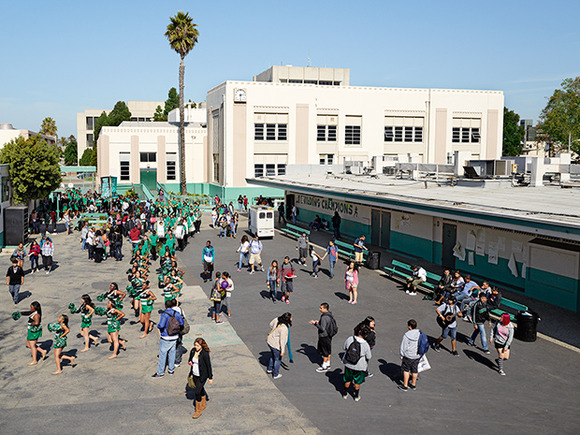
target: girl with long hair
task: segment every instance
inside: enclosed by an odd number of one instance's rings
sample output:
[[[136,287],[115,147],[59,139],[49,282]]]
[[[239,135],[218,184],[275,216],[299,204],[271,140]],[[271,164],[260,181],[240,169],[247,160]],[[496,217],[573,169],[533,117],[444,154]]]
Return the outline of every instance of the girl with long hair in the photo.
[[[95,306],[88,294],[85,294],[81,297],[82,301],[82,306],[76,311],[81,313],[81,334],[84,338],[85,347],[79,352],[85,352],[89,350],[90,339],[91,339],[96,347],[98,344],[98,338],[90,334],[90,328],[92,324],[92,317],[95,311]]]
[[[345,273],[345,287],[348,292],[349,290],[349,304],[357,304],[357,300],[358,292],[357,292],[359,280],[358,272],[358,268],[354,261],[351,261]]]
[[[68,327],[68,317],[66,314],[62,314],[58,319],[56,324],[52,324],[52,332],[55,332],[55,339],[53,347],[56,366],[57,370],[51,374],[57,375],[62,373],[62,369],[61,365],[62,359],[66,359],[71,363],[72,367],[75,367],[75,357],[68,356],[62,354],[63,349],[67,346],[67,336],[70,331]]]
[[[143,290],[140,295],[141,305],[140,321],[144,327],[144,332],[140,337],[141,339],[147,337],[148,333],[152,330],[153,326],[153,322],[150,321],[151,313],[153,309],[154,302],[157,298],[151,290],[149,281],[146,281],[143,286]]]
[[[213,375],[210,356],[210,350],[207,344],[203,338],[199,337],[194,341],[194,345],[190,353],[188,363],[191,367],[190,376],[193,377],[195,396],[195,412],[191,418],[195,419],[199,418],[206,407],[207,399],[207,394],[204,387],[207,380],[211,386],[213,383]]]
[[[107,301],[107,313],[106,311],[108,329],[107,332],[108,338],[108,342],[113,344],[113,355],[109,356],[108,359],[113,359],[117,357],[118,353],[119,346],[120,344],[125,351],[126,349],[126,344],[124,340],[120,339],[119,334],[121,327],[119,320],[125,316],[123,312],[115,308],[111,300]]]
[[[286,312],[279,317],[272,320],[269,325],[271,330],[266,340],[271,352],[271,356],[268,364],[267,373],[272,375],[274,380],[283,377],[279,372],[281,363],[281,359],[284,354],[284,351],[287,345],[289,333],[289,329],[292,325],[292,313]]]
[[[273,303],[276,303],[277,297],[277,291],[280,281],[278,274],[279,268],[277,260],[273,260],[268,270],[267,275],[267,282],[270,293]]]
[[[42,354],[43,360],[48,352],[37,345],[37,341],[42,335],[42,327],[41,322],[42,312],[40,303],[36,301],[31,303],[29,312],[23,312],[23,314],[28,315],[28,329],[26,342],[26,346],[30,349],[32,357],[32,361],[26,365],[32,366],[37,364],[37,351]]]

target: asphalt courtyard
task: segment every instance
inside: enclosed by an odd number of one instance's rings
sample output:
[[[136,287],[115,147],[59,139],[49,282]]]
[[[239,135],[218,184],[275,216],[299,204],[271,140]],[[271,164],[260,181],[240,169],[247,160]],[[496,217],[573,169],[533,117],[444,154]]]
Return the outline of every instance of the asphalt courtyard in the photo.
[[[264,369],[269,356],[265,340],[270,320],[286,311],[292,312],[291,342],[294,360],[292,365],[285,356],[281,379],[273,381],[282,393],[323,433],[459,433],[476,431],[522,433],[580,433],[580,419],[578,412],[580,381],[576,376],[580,361],[580,354],[542,339],[530,343],[514,340],[511,359],[505,363],[506,376],[500,376],[495,369],[496,354],[486,355],[478,348],[466,346],[466,338],[474,328],[464,321],[458,321],[458,357],[451,356],[449,338],[443,342],[444,349],[439,354],[430,349],[428,356],[432,369],[421,374],[415,391],[402,392],[396,388],[400,378],[399,346],[409,318],[415,318],[423,331],[434,341],[441,332],[435,320],[435,305],[419,296],[409,296],[394,282],[381,273],[363,268],[360,274],[358,305],[349,305],[343,278],[345,265],[338,266],[333,281],[327,276],[328,260],[324,262],[319,280],[310,276],[311,262],[305,267],[296,264],[295,290],[289,305],[280,302],[273,304],[267,297],[264,273],[236,272],[238,239],[218,239],[216,231],[203,231],[189,247],[184,259],[192,284],[201,284],[205,292],[209,293],[209,284],[200,282],[201,262],[201,248],[206,239],[211,240],[216,249],[216,270],[230,271],[235,282],[230,323]],[[339,391],[342,387],[342,366],[339,356],[345,339],[352,334],[352,328],[370,314],[376,319],[377,342],[369,368],[375,374],[362,385],[360,402],[342,399]],[[339,331],[333,342],[332,369],[324,375],[316,372],[320,359],[316,351],[317,336],[315,328],[307,322],[320,316],[318,309],[321,302],[328,302],[339,326]],[[296,258],[295,241],[277,232],[273,240],[264,240],[263,260],[265,267],[274,259],[281,261],[285,255]],[[314,232],[312,242],[322,241],[323,237]],[[245,230],[243,221],[239,230]]]
[[[458,359],[444,349],[440,354],[429,350],[428,356],[432,369],[420,375],[417,391],[402,392],[396,387],[400,377],[399,344],[409,318],[416,318],[421,329],[433,339],[439,335],[432,302],[405,295],[396,284],[379,272],[361,269],[358,305],[348,305],[342,279],[344,264],[337,267],[334,281],[326,276],[327,260],[317,281],[309,276],[310,267],[296,266],[298,275],[290,304],[272,303],[266,296],[265,273],[236,272],[238,239],[218,239],[216,231],[205,227],[193,240],[183,253],[178,253],[181,268],[186,269],[183,307],[190,318],[192,331],[183,344],[189,349],[195,336],[204,336],[212,349],[215,384],[207,389],[211,399],[201,419],[192,421],[192,404],[184,387],[188,366],[182,365],[171,378],[151,379],[157,363],[157,334],[139,340],[140,331],[129,311],[120,336],[128,339],[127,351],[111,362],[104,324],[99,317],[93,322],[94,332],[100,335],[101,345],[81,354],[82,342],[78,335],[79,315],[71,315],[71,333],[65,353],[78,356],[75,369],[65,364],[62,375],[50,376],[55,364],[51,350],[47,359],[34,367],[26,367],[31,355],[24,345],[26,331],[25,318],[15,322],[9,316],[14,309],[7,290],[0,293],[0,433],[44,432],[59,433],[86,430],[96,433],[317,433],[459,433],[476,431],[522,433],[579,433],[580,421],[577,412],[580,382],[575,376],[580,362],[580,354],[542,339],[530,344],[514,340],[511,359],[505,364],[506,377],[499,376],[494,368],[494,355],[486,355],[462,342],[472,326],[459,321]],[[47,349],[54,336],[45,329],[72,301],[78,303],[81,293],[100,294],[112,280],[125,285],[126,263],[110,261],[97,265],[86,261],[78,246],[78,233],[68,238],[60,234],[55,237],[57,269],[48,276],[43,273],[25,276],[24,299],[17,308],[24,310],[33,299],[43,303],[44,345]],[[369,314],[376,318],[377,342],[369,368],[375,374],[362,385],[360,403],[340,396],[342,365],[338,359],[344,341],[352,332],[352,328]],[[216,248],[216,270],[231,272],[235,283],[231,318],[222,325],[214,325],[209,318],[209,285],[200,280],[202,247],[209,238]],[[293,314],[291,337],[294,364],[284,357],[283,377],[275,382],[264,372],[269,350],[265,342],[269,322],[287,310]],[[327,374],[317,374],[316,331],[307,321],[319,318],[318,304],[328,301],[340,327],[333,343],[332,369]],[[273,240],[264,240],[265,267],[273,259],[296,256],[295,242],[277,233]],[[10,253],[3,253],[0,262],[8,267]],[[159,302],[151,319],[158,320]]]

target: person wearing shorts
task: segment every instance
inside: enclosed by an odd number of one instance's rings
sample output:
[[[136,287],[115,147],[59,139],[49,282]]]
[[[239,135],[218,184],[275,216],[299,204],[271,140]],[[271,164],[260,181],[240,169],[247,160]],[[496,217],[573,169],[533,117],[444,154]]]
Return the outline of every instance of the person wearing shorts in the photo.
[[[398,386],[399,389],[403,391],[408,391],[409,388],[413,390],[415,389],[418,375],[418,367],[421,356],[418,353],[418,345],[420,334],[420,330],[417,329],[417,321],[411,318],[407,323],[408,329],[404,335],[400,347],[401,365],[401,369],[403,373],[403,384]],[[409,383],[410,376],[413,380]]]
[[[365,374],[368,368],[368,362],[372,356],[370,347],[364,338],[368,336],[370,328],[362,323],[355,327],[354,335],[347,338],[343,346],[343,350],[345,351],[343,358],[343,363],[345,367],[343,376],[344,388],[342,395],[343,399],[347,399],[350,386],[352,382],[354,385],[353,397],[355,401],[360,401],[360,386],[365,380]],[[346,361],[346,357],[350,344],[355,340],[359,342],[360,348],[359,358],[356,364],[351,362]]]
[[[250,260],[249,260],[251,271],[250,269],[250,274],[253,274],[256,265],[260,266],[260,271],[264,271],[261,258],[261,254],[263,247],[262,243],[259,240],[257,234],[250,243],[249,252],[250,250]]]
[[[323,302],[319,308],[321,315],[319,321],[312,320],[308,323],[318,328],[318,340],[317,349],[323,360],[321,367],[316,369],[317,372],[322,373],[329,371],[331,367],[331,363],[330,363],[332,348],[331,349],[332,341],[332,323],[333,317],[331,312],[329,312],[329,303]]]
[[[442,327],[442,334],[433,345],[433,349],[437,352],[440,352],[440,344],[449,335],[451,339],[452,347],[451,355],[455,356],[459,356],[456,350],[456,341],[457,323],[456,316],[462,317],[463,316],[459,308],[456,303],[456,300],[454,296],[450,296],[447,303],[443,304],[436,309],[436,314],[444,321],[448,322]]]

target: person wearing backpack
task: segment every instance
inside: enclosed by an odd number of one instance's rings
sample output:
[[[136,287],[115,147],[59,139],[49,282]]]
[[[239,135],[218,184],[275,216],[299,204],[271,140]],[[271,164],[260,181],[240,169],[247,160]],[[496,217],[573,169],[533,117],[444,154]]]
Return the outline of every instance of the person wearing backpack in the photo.
[[[176,344],[181,330],[184,324],[181,314],[173,309],[173,300],[169,300],[165,302],[166,310],[162,313],[157,326],[160,332],[159,353],[159,359],[157,371],[152,377],[157,378],[164,377],[166,366],[170,375],[174,374],[175,366]]]
[[[354,335],[347,338],[343,346],[345,352],[343,357],[344,371],[343,379],[344,381],[344,389],[341,396],[346,400],[348,397],[348,392],[352,382],[354,385],[353,397],[355,401],[360,401],[360,386],[365,380],[365,374],[368,367],[368,362],[372,356],[369,344],[365,340],[370,331],[368,326],[361,323],[354,328]]]
[[[403,375],[403,384],[398,386],[401,391],[415,390],[418,374],[418,369],[419,361],[424,354],[429,350],[429,344],[426,335],[417,329],[417,323],[415,319],[410,319],[407,323],[408,329],[404,335],[400,346],[401,368]],[[409,383],[410,376],[413,380]]]
[[[321,315],[319,321],[312,320],[308,323],[317,327],[318,331],[318,340],[317,349],[323,360],[321,367],[320,367],[315,370],[319,373],[324,373],[330,370],[331,365],[330,361],[331,357],[331,349],[332,339],[338,331],[338,328],[335,320],[332,314],[329,310],[329,303],[323,302],[319,308]]]

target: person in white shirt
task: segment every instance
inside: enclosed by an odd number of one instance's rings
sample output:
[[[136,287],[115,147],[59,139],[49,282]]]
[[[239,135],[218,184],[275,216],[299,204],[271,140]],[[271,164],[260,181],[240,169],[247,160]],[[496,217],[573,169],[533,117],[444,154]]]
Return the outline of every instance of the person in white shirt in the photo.
[[[425,269],[417,265],[411,265],[412,272],[412,276],[407,278],[406,294],[411,295],[416,295],[417,286],[427,281],[427,278]]]

